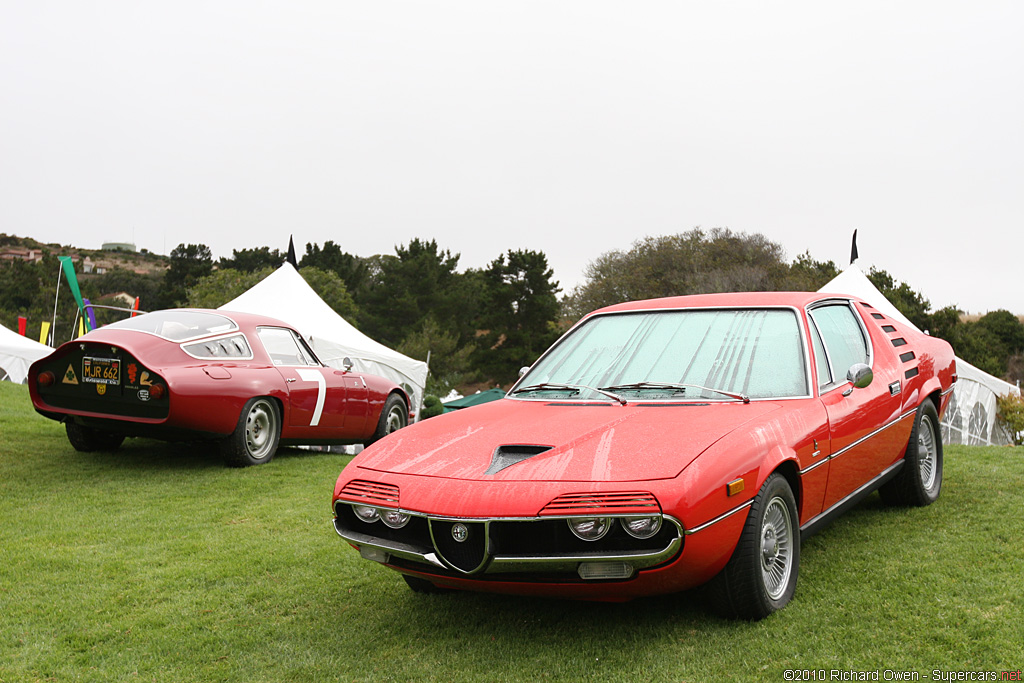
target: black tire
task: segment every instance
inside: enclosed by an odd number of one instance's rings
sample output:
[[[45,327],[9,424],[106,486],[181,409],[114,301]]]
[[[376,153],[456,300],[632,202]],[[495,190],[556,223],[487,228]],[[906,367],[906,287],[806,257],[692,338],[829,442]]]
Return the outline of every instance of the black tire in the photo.
[[[794,494],[787,480],[780,473],[774,473],[766,481],[752,504],[738,544],[726,567],[714,579],[711,586],[716,606],[726,617],[759,620],[786,606],[794,595],[798,575],[800,554],[800,538],[799,521]]]
[[[281,430],[281,413],[275,400],[265,397],[258,397],[249,400],[241,412],[237,426],[233,434],[221,442],[221,452],[228,466],[241,467],[262,464],[270,461],[276,452],[279,443]]]
[[[370,444],[397,430],[407,426],[409,410],[407,405],[401,396],[394,394],[390,394],[385,402],[373,437],[366,445]]]
[[[441,594],[451,592],[451,589],[443,588],[436,585],[425,579],[404,574],[403,578],[409,587],[413,592],[425,594]]]
[[[880,488],[880,494],[885,502],[892,505],[907,506],[926,506],[936,501],[940,495],[943,469],[943,448],[940,424],[934,402],[926,399],[918,408],[904,459],[904,466],[896,476]]]
[[[72,419],[65,422],[67,438],[74,448],[78,452],[116,451],[125,439],[124,435],[101,431],[75,423]]]

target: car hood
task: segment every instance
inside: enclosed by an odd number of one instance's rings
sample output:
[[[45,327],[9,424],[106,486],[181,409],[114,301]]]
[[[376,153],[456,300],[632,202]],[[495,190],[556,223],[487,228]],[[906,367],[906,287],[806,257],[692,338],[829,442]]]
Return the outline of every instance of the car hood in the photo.
[[[675,477],[705,450],[730,433],[778,409],[778,404],[772,401],[692,403],[576,403],[502,399],[498,401],[432,418],[394,433],[357,456],[351,465],[374,471],[467,480],[602,481],[634,481]]]

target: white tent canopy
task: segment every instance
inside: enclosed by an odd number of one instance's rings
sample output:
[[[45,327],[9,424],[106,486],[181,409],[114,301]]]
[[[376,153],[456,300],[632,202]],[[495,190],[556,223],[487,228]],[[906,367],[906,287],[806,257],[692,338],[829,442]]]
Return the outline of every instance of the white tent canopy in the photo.
[[[29,367],[31,363],[49,354],[54,349],[22,336],[0,325],[0,381],[5,379],[19,384],[24,382],[27,377]]]
[[[302,334],[324,364],[341,369],[345,358],[350,358],[356,370],[389,378],[405,388],[409,392],[413,410],[418,414],[424,393],[427,374],[427,364],[407,357],[369,338],[341,317],[322,300],[291,264],[285,263],[280,268],[243,294],[220,307],[221,310],[244,312],[269,316],[289,324]]]
[[[956,361],[958,378],[950,403],[942,419],[943,443],[974,445],[1005,445],[1014,443],[1011,436],[997,419],[996,396],[1011,394],[1020,395],[1019,388],[977,368],[958,357]],[[834,279],[821,288],[819,292],[854,295],[870,303],[882,313],[914,329],[918,329],[886,299],[855,264],[851,264]]]

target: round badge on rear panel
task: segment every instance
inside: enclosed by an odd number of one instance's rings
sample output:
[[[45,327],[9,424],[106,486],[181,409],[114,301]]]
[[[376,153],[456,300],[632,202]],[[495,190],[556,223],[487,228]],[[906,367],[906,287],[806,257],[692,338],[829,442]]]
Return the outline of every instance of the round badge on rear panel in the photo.
[[[469,535],[469,531],[465,524],[457,523],[451,528],[451,535],[455,541],[461,543],[466,541]]]

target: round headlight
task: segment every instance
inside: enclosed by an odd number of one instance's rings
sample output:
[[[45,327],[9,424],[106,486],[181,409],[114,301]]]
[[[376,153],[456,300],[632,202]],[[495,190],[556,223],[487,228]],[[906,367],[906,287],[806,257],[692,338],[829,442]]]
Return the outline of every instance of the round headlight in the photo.
[[[585,541],[596,541],[604,537],[608,532],[612,526],[612,522],[611,518],[599,517],[588,517],[586,518],[572,518],[567,521],[570,528],[574,535]]]
[[[629,517],[620,520],[623,527],[628,534],[638,539],[647,539],[657,534],[661,527],[662,523],[662,516]]]
[[[393,529],[399,529],[407,525],[411,519],[410,515],[395,509],[386,509],[380,511],[380,518],[385,525]]]
[[[372,523],[376,521],[380,518],[380,513],[378,509],[373,507],[360,505],[353,505],[353,511],[357,518],[367,523]]]

